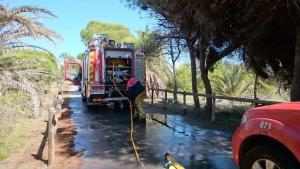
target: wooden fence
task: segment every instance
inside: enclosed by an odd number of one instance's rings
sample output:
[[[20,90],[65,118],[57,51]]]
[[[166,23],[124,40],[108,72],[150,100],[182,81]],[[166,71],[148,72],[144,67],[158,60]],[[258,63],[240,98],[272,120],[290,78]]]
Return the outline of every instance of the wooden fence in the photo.
[[[212,107],[211,120],[214,121],[215,121],[215,117],[216,99],[226,100],[233,101],[237,101],[241,102],[252,103],[256,105],[268,105],[272,104],[281,103],[276,101],[261,100],[257,98],[251,98],[253,99],[247,98],[233,97],[229,96],[215,95],[210,95],[198,93],[194,93],[182,91],[178,91],[175,93],[183,95],[183,110],[185,113],[187,108],[186,103],[186,96],[192,96],[205,97],[212,98]],[[167,104],[168,96],[167,98],[168,93],[174,93],[174,91],[173,90],[163,89],[150,88],[151,92],[151,104],[153,104],[154,100],[154,91],[163,92],[164,92],[164,108],[167,108]]]

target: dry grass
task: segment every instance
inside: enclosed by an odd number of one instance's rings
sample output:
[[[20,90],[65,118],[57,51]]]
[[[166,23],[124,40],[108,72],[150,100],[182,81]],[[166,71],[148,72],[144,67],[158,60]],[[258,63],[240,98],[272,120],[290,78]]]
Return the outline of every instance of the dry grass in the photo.
[[[0,96],[0,152],[0,160],[8,157],[11,151],[22,146],[24,143],[26,136],[26,131],[30,125],[29,120],[25,117],[29,114],[31,114],[29,109],[25,106],[28,99],[24,93],[15,91],[8,91],[4,96]]]
[[[32,119],[33,115],[33,108],[29,105],[31,105],[31,98],[24,93],[20,91],[12,90],[7,90],[4,94],[0,96],[0,160],[9,157],[10,153],[19,148],[23,146],[27,139],[29,135],[29,130],[33,125],[37,119]],[[54,96],[42,95],[44,96],[40,96],[43,102],[43,103],[39,109],[39,116],[47,116],[47,106],[52,105],[52,100]],[[52,85],[52,88],[56,88],[56,86]]]

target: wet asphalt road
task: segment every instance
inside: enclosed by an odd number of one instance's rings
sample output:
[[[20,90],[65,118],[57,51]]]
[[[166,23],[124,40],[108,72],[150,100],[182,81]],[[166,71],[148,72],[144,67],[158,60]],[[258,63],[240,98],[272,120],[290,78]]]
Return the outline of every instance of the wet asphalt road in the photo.
[[[168,152],[172,154],[186,169],[237,169],[231,157],[231,151],[230,134],[214,130],[204,128],[196,121],[185,119],[179,115],[169,115],[165,116],[161,114],[147,114],[147,120],[146,124],[136,124],[135,129],[135,139],[141,158],[147,169],[157,169],[164,168],[164,154]],[[130,169],[141,168],[136,160],[132,149],[129,135],[130,123],[130,113],[127,111],[118,111],[112,106],[99,106],[92,109],[87,109],[84,103],[81,102],[80,93],[74,88],[69,93],[70,99],[69,106],[72,112],[72,118],[75,123],[77,130],[77,134],[75,137],[75,149],[83,153],[84,164],[81,169]],[[161,121],[174,128],[174,129],[169,128],[156,121]]]

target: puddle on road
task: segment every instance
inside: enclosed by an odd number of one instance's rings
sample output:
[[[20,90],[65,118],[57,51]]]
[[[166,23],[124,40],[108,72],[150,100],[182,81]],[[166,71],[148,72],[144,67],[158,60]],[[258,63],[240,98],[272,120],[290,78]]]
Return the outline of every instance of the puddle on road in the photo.
[[[228,157],[221,155],[210,155],[212,156],[208,156],[208,159],[212,162],[210,163],[214,164],[214,167],[218,169],[233,169],[237,167],[232,168],[232,166],[236,166],[235,165],[232,159],[229,159]]]
[[[164,154],[168,152],[173,155],[175,159],[184,165],[188,169],[235,169],[231,156],[231,146],[229,134],[213,130],[201,128],[196,122],[187,120],[178,115],[173,115],[153,114],[151,117],[148,113],[146,124],[137,123],[135,127],[135,140],[142,160],[148,169],[152,169],[163,168],[165,163],[164,160]],[[76,125],[78,132],[75,138],[75,149],[79,151],[83,151],[83,159],[87,160],[88,164],[84,164],[83,168],[98,168],[100,164],[106,168],[111,169],[115,168],[130,169],[138,168],[131,145],[129,137],[130,117],[129,112],[120,111],[116,111],[112,108],[108,106],[100,106],[90,110],[85,107],[80,98],[72,97],[69,105],[72,111],[72,118]],[[107,165],[109,160],[114,165]],[[224,168],[225,163],[228,167]]]

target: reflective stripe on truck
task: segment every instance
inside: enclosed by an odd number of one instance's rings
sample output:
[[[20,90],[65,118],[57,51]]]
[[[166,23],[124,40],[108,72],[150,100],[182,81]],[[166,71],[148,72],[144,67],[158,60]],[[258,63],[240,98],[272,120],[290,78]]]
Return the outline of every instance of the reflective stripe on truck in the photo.
[[[95,84],[98,84],[103,83],[103,61],[102,54],[101,50],[96,50],[96,65],[95,69],[96,67],[95,74]]]
[[[89,74],[89,78],[88,80],[89,84],[92,84],[90,85],[94,84],[95,76],[95,63],[96,65],[95,54],[96,54],[95,51],[92,51],[89,53],[90,57],[90,61],[89,66],[90,64],[89,69],[90,69],[89,72],[90,70]]]

